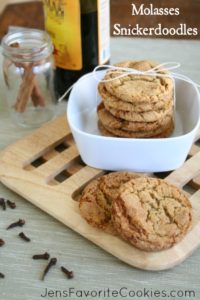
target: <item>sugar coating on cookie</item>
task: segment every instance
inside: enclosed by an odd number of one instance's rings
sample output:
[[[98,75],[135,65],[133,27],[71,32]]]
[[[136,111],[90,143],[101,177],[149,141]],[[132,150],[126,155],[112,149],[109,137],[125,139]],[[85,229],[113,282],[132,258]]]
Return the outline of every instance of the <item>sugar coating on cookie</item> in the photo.
[[[97,193],[97,201],[98,205],[108,212],[111,216],[111,209],[112,203],[118,196],[121,185],[131,180],[140,176],[140,174],[138,174],[130,172],[113,172],[108,174],[101,177],[99,181]]]
[[[156,251],[169,248],[182,239],[190,228],[192,219],[192,210],[191,205],[185,194],[176,187],[160,179],[145,177],[136,178],[121,186],[119,196],[113,203],[112,218],[115,227],[120,236],[138,248],[147,251]]]
[[[114,109],[119,109],[123,111],[128,111],[138,113],[143,113],[145,112],[155,110],[153,111],[158,111],[162,109],[166,106],[168,107],[168,106],[173,104],[172,97],[169,97],[169,99],[160,99],[160,101],[149,101],[133,102],[133,103],[126,101],[121,100],[121,99],[114,96],[107,91],[103,82],[100,82],[98,86],[98,90],[100,95],[108,110],[113,108]]]
[[[106,109],[114,116],[118,118],[132,122],[142,122],[146,123],[151,122],[155,122],[165,118],[166,116],[170,114],[172,115],[173,113],[173,106],[170,104],[164,108],[157,111],[151,110],[153,111],[148,111],[141,113],[136,113],[133,111],[125,111],[118,109],[110,108],[105,104]]]
[[[173,102],[174,92],[173,81],[169,73],[165,70],[158,68],[156,63],[147,60],[143,61],[127,61],[116,64],[115,66],[142,71],[147,71],[153,69],[154,74],[151,76],[147,74],[136,74],[126,73],[124,77],[120,77],[126,70],[115,69],[107,71],[103,81],[99,83],[98,88],[102,101],[97,108],[97,112],[99,120],[98,126],[101,133],[106,136],[112,136],[128,138],[165,138],[170,136],[174,128],[174,100]]]
[[[93,180],[90,184],[86,186],[79,201],[79,204],[80,212],[82,216],[88,223],[94,227],[96,227],[101,229],[107,232],[112,233],[114,232],[114,229],[111,223],[111,216],[99,206],[98,205],[96,201],[96,195],[98,187],[99,179],[96,180]]]
[[[167,127],[161,127],[153,131],[143,131],[137,132],[129,131],[121,129],[117,129],[107,126],[101,122],[98,122],[99,129],[103,135],[108,136],[126,138],[164,138],[170,136],[173,131],[174,127],[173,121],[171,117],[170,120],[170,121]]]
[[[118,118],[114,117],[109,111],[105,109],[105,108],[102,102],[97,108],[97,112],[99,119],[105,128],[109,131],[113,132],[113,134],[126,137],[146,137],[155,136],[165,131],[170,127],[172,127],[173,123],[173,120],[171,115],[166,115],[166,117],[162,119],[155,122],[151,122],[147,123],[143,122],[132,122],[128,121]]]
[[[125,183],[134,178],[138,177],[139,175],[134,173],[128,172],[114,172],[106,175],[102,176],[97,179],[93,180],[92,182],[87,185],[83,192],[79,202],[79,206],[81,214],[86,221],[91,225],[98,228],[110,233],[117,234],[112,224],[111,215],[111,207],[112,203],[117,197],[119,193],[120,186]]]
[[[173,81],[167,72],[159,69],[156,71],[157,76],[153,76],[132,74],[119,78],[119,71],[117,70],[108,71],[103,79],[110,80],[115,78],[115,80],[104,82],[107,91],[121,100],[133,103],[138,102],[142,102],[146,101],[149,102],[153,102],[165,99],[171,98],[173,94]],[[156,63],[149,61],[127,61],[115,65],[116,66],[136,69],[142,71],[146,71],[156,67]],[[167,75],[164,77],[161,75]]]

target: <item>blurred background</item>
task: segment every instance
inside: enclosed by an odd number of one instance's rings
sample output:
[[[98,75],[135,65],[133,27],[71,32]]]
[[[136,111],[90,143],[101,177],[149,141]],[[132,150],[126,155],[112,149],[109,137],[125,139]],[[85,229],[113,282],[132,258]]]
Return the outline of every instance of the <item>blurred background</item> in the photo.
[[[111,35],[112,33],[113,24],[119,23],[123,26],[130,24],[133,26],[138,23],[143,27],[151,27],[158,23],[162,23],[163,26],[168,27],[177,27],[181,23],[186,23],[188,27],[196,27],[200,30],[200,23],[199,19],[200,13],[200,0],[151,0],[152,1],[144,0],[110,0],[111,6]],[[44,28],[44,18],[42,4],[42,0],[0,0],[0,38],[6,33],[10,25],[19,26],[42,29]],[[133,3],[140,6],[143,3],[148,6],[151,2],[156,7],[178,7],[180,10],[180,16],[131,16],[131,4]],[[200,39],[200,35],[195,36],[186,36],[191,39]],[[187,37],[176,36],[170,36],[170,38],[186,38]]]

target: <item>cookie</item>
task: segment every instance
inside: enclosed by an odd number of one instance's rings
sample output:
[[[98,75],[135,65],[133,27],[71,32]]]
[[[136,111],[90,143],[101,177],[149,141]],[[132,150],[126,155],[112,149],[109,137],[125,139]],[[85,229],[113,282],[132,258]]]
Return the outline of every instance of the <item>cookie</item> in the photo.
[[[182,239],[186,234],[191,226],[192,216],[192,208],[190,203],[185,194],[176,187],[162,180],[154,178],[143,177],[139,178],[136,178],[121,186],[119,196],[113,203],[112,214],[113,223],[119,235],[137,248],[147,251],[157,251],[169,248]]]
[[[116,234],[116,232],[112,224],[111,215],[111,209],[112,203],[118,196],[121,185],[139,176],[139,175],[134,173],[128,172],[115,172],[102,176],[95,180],[94,180],[85,188],[79,201],[79,206],[81,214],[86,221],[92,226],[103,230],[109,233]]]
[[[108,135],[109,132],[110,134],[110,136],[122,137],[127,138],[164,138],[169,137],[172,133],[174,128],[173,121],[171,117],[169,117],[169,121],[168,125],[164,127],[160,126],[160,127],[154,130],[150,131],[136,131],[138,132],[133,131],[129,131],[121,129],[117,129],[110,127],[107,126],[101,123],[101,126],[100,131],[103,125],[104,128],[103,131],[105,132],[106,130],[106,134],[104,135]]]
[[[98,127],[102,135],[107,137],[130,138],[166,138],[170,136],[173,132],[174,129],[173,122],[169,128],[159,134],[155,135],[155,131],[153,135],[154,136],[149,136],[146,132],[140,133],[142,132],[136,133],[136,132],[129,134],[125,131],[114,130],[107,127],[106,129],[100,121],[98,121]]]
[[[114,233],[115,231],[112,224],[111,219],[111,215],[109,214],[97,204],[96,199],[97,192],[100,179],[101,178],[98,179],[93,181],[85,188],[81,197],[79,201],[79,204],[80,212],[82,216],[88,223],[94,227],[101,229],[109,233]]]
[[[110,215],[111,215],[111,206],[113,201],[117,198],[119,194],[119,190],[122,184],[126,183],[127,182],[132,179],[139,177],[140,175],[135,173],[129,172],[113,172],[108,174],[101,177],[99,181],[97,192],[97,196],[96,201],[100,207]]]
[[[116,136],[107,130],[99,120],[98,121],[98,127],[100,132],[103,136],[112,137],[116,137]]]
[[[173,80],[169,77],[163,77],[162,75],[169,75],[166,71],[161,70],[157,70],[157,76],[139,75],[132,74],[119,78],[119,70],[113,70],[107,72],[103,80],[113,80],[104,83],[106,90],[112,95],[120,99],[131,103],[144,102],[154,102],[166,100],[172,98],[173,94]],[[123,63],[116,64],[116,66],[131,68],[143,71],[147,71],[155,67],[157,64],[149,61],[139,61],[137,62],[133,61],[121,62]]]
[[[165,106],[173,105],[173,99],[162,100],[154,102],[146,102],[132,103],[125,101],[122,100],[110,94],[106,89],[104,83],[100,83],[98,86],[98,90],[103,102],[104,102],[108,110],[113,108],[114,109],[119,109],[123,111],[128,111],[132,112],[141,113],[151,111],[158,111],[165,108]]]
[[[146,122],[148,123],[142,122],[132,122],[128,121],[115,117],[107,110],[105,108],[103,103],[100,103],[97,109],[97,112],[99,119],[103,125],[104,126],[110,128],[124,130],[136,132],[141,131],[146,131],[148,132],[154,130],[158,130],[159,134],[162,130],[162,128],[168,127],[171,122],[172,117],[171,116],[167,116],[164,118],[154,122]]]
[[[114,116],[118,118],[124,119],[124,120],[132,122],[144,122],[146,123],[151,122],[155,122],[166,117],[168,115],[173,114],[173,109],[172,104],[159,111],[149,111],[141,113],[136,113],[132,111],[122,111],[124,110],[110,108],[104,103],[105,104],[105,108]]]

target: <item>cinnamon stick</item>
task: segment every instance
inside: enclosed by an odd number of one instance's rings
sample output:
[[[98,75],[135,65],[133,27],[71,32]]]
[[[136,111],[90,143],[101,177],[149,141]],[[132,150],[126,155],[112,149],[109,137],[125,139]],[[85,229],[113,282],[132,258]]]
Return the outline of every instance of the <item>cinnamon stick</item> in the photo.
[[[31,62],[28,67],[24,69],[23,79],[19,88],[19,90],[15,105],[14,106],[15,110],[20,113],[25,111],[27,104],[32,93],[32,92],[34,85],[34,78],[35,76],[32,71],[33,64]]]
[[[45,99],[40,90],[36,81],[35,76],[32,69],[34,64],[30,63],[15,63],[16,66],[24,69],[24,72],[22,76],[22,80],[14,107],[17,112],[24,112],[26,108],[29,98],[31,97],[33,104],[35,107],[39,106],[44,107],[45,105]],[[14,43],[10,45],[12,46],[10,47],[19,47],[19,43]],[[7,79],[6,75],[4,79]],[[5,81],[8,82],[8,80]]]
[[[45,99],[40,90],[40,88],[39,88],[37,83],[35,79],[34,81],[34,85],[31,96],[32,101],[35,107],[39,106],[44,107],[45,105]]]

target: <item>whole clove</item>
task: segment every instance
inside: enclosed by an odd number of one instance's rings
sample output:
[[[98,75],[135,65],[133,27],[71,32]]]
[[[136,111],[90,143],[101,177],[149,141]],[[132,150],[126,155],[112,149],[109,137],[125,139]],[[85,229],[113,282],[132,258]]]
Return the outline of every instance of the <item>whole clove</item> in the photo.
[[[4,198],[0,198],[0,206],[2,206],[2,209],[5,210],[6,210],[6,203]]]
[[[8,206],[12,209],[15,209],[16,207],[16,206],[15,202],[13,202],[9,200],[6,201],[6,202]]]
[[[61,266],[61,271],[66,275],[68,279],[70,279],[74,278],[74,274],[73,271],[70,271],[65,268],[66,267]]]
[[[57,258],[51,258],[51,259],[46,267],[44,271],[41,279],[44,280],[47,273],[49,272],[50,268],[54,266],[54,264],[55,266],[57,262]]]
[[[11,224],[7,227],[7,230],[10,229],[17,227],[20,227],[24,226],[25,222],[25,220],[19,219],[18,221]]]
[[[43,260],[48,260],[50,257],[49,253],[45,252],[44,254],[37,254],[32,256],[33,259],[36,260],[45,259]]]
[[[0,272],[0,278],[3,278],[1,279],[5,278],[5,275],[4,274]]]
[[[2,239],[0,239],[0,247],[2,247],[5,243],[6,242]]]
[[[32,240],[30,238],[26,236],[23,232],[20,232],[19,235],[20,238],[27,242],[30,242]]]

